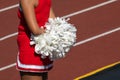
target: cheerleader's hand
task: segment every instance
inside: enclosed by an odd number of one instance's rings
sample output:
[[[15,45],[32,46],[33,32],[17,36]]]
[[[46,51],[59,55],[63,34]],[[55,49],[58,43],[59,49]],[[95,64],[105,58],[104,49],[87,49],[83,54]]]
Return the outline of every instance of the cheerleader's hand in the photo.
[[[37,38],[46,32],[44,28],[45,27],[41,27],[39,30],[40,35],[39,33],[39,35],[34,35],[31,33],[30,41],[30,45],[34,45],[34,44],[38,43],[38,39],[40,38]]]
[[[46,32],[44,28],[45,27],[42,27],[38,30],[40,30],[40,34],[42,34]]]

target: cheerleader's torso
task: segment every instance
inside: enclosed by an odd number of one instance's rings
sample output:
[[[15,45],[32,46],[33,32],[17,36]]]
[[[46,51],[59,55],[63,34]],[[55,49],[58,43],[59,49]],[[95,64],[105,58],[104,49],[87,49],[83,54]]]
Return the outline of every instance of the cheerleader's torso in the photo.
[[[18,12],[18,16],[20,20],[20,23],[18,27],[18,35],[17,40],[19,53],[17,63],[17,68],[21,70],[30,70],[27,68],[25,68],[20,65],[32,65],[36,66],[36,65],[40,67],[41,68],[43,68],[38,70],[38,71],[43,70],[47,69],[45,68],[49,69],[53,66],[51,66],[52,62],[53,61],[51,61],[47,58],[43,60],[43,59],[40,58],[40,55],[35,54],[34,50],[34,46],[31,46],[30,43],[30,35],[31,33],[24,18],[24,16],[21,8],[19,8]],[[49,17],[50,8],[51,4],[51,0],[39,0],[39,4],[38,5],[35,9],[34,12],[35,10],[35,14],[37,22],[39,26],[39,27],[44,26],[47,21]],[[36,70],[35,68],[34,70]],[[44,68],[46,69],[43,69]]]

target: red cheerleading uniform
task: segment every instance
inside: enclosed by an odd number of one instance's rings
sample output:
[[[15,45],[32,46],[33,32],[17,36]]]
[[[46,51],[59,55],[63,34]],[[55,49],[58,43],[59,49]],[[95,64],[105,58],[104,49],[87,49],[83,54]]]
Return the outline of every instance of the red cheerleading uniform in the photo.
[[[51,61],[48,57],[44,59],[41,58],[40,55],[36,54],[34,48],[34,46],[31,46],[30,43],[30,39],[31,33],[24,18],[23,13],[21,8],[19,8],[18,11],[18,16],[20,20],[20,23],[18,27],[18,35],[17,39],[18,47],[19,52],[17,58],[17,66],[16,66],[19,71],[32,72],[46,72],[52,68],[53,66],[53,61]],[[51,0],[39,0],[39,3],[37,7],[35,7],[35,14],[37,22],[40,27],[45,25],[45,24],[47,21],[49,17],[51,2]]]

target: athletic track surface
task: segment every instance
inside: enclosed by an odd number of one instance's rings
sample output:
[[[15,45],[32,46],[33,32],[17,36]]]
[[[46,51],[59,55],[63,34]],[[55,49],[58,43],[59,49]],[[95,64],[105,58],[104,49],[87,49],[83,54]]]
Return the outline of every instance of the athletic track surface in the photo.
[[[49,80],[73,80],[78,77],[95,70],[105,66],[116,62],[120,60],[120,9],[120,0],[53,0],[53,8],[56,15],[62,17],[66,18],[70,17],[70,22],[75,25],[78,31],[77,32],[77,41],[76,43],[69,53],[66,58],[59,60],[55,61],[54,63],[54,67],[49,73]],[[0,80],[20,80],[18,70],[17,72],[15,66],[17,51],[18,53],[16,41],[17,30],[17,26],[19,22],[17,15],[18,0],[0,0],[0,51]]]

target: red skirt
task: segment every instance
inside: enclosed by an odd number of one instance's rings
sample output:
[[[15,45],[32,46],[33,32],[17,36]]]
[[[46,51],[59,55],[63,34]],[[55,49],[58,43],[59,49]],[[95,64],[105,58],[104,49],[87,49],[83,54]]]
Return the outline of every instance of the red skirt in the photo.
[[[53,66],[53,61],[51,61],[48,57],[44,59],[42,59],[40,55],[36,54],[34,51],[34,46],[31,46],[30,43],[30,36],[28,35],[24,32],[19,32],[17,39],[18,46],[19,52],[17,58],[17,66],[16,66],[19,71],[32,72],[46,72],[50,70]]]

